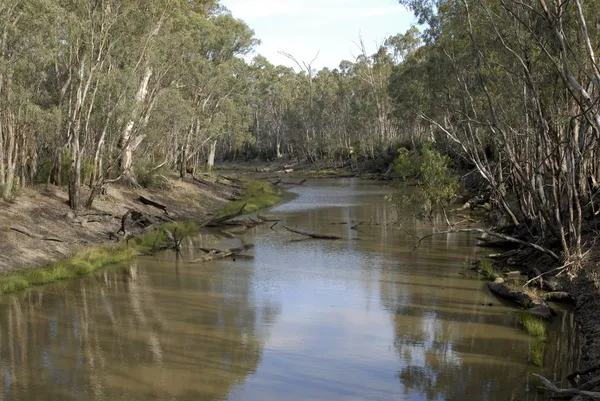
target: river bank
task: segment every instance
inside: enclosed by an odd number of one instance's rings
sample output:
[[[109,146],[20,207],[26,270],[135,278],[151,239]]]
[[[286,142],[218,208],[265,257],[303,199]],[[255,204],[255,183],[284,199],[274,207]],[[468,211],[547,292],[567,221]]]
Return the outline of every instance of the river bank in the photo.
[[[91,209],[77,212],[70,211],[67,203],[68,195],[66,189],[54,186],[40,186],[23,190],[12,202],[0,201],[0,267],[1,279],[19,273],[31,271],[74,256],[87,254],[88,250],[109,246],[114,258],[102,257],[106,264],[119,260],[113,260],[127,257],[127,251],[121,257],[113,254],[123,251],[118,245],[128,238],[142,234],[144,227],[130,222],[124,216],[130,211],[134,211],[145,220],[158,225],[177,222],[190,221],[196,222],[198,226],[227,209],[228,205],[235,206],[240,202],[261,202],[257,207],[274,204],[278,197],[269,195],[267,199],[255,199],[254,191],[261,190],[260,185],[235,183],[225,179],[189,179],[181,180],[171,177],[161,189],[132,188],[115,185],[108,186],[104,194],[97,197]],[[95,254],[93,264],[102,263]],[[249,192],[250,199],[244,199],[245,192]],[[132,258],[134,252],[129,252]]]
[[[577,389],[572,395],[577,395],[577,391],[592,391],[600,389],[600,338],[600,252],[593,249],[587,254],[579,266],[567,265],[563,267],[550,257],[530,248],[517,248],[498,254],[493,254],[493,265],[495,270],[500,276],[504,276],[507,272],[518,272],[529,281],[527,288],[521,286],[524,280],[518,285],[512,287],[517,293],[543,300],[546,295],[557,294],[566,302],[574,305],[574,314],[579,336],[579,349],[573,354],[581,356],[574,363],[578,368],[565,377],[559,377],[557,381],[562,381],[563,387]],[[490,287],[496,285],[489,283]]]

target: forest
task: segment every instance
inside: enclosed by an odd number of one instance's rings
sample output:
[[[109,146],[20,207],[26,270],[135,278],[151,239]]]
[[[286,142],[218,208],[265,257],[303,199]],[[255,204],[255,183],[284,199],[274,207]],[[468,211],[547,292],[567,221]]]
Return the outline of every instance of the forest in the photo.
[[[274,65],[262,56],[247,58],[259,42],[250,27],[230,14],[217,0],[1,0],[0,7],[0,196],[12,200],[22,188],[42,183],[66,187],[71,209],[90,208],[105,184],[148,186],[157,171],[177,172],[180,177],[213,168],[215,161],[293,160],[347,167],[351,161],[394,160],[400,148],[416,153],[426,143],[448,157],[454,167],[471,170],[483,183],[493,207],[537,241],[557,250],[556,259],[567,264],[579,260],[592,245],[594,226],[588,221],[598,213],[600,87],[598,1],[559,0],[400,0],[416,15],[420,27],[384,39],[376,54],[369,54],[359,39],[357,60],[341,61],[338,68],[316,70],[313,60],[295,60],[292,49],[284,49],[297,69]]]

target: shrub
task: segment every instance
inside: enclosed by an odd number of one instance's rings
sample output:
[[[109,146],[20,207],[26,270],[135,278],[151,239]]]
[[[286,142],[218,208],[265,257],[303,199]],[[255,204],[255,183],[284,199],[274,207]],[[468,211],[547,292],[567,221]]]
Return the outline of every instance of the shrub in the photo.
[[[450,158],[435,150],[430,143],[425,142],[417,149],[411,151],[405,148],[399,149],[395,164],[395,170],[402,180],[396,190],[389,198],[399,209],[412,205],[420,205],[421,213],[426,216],[431,217],[436,208],[444,210],[456,199],[458,188],[458,179],[450,173]],[[416,188],[408,188],[410,180],[416,180]]]

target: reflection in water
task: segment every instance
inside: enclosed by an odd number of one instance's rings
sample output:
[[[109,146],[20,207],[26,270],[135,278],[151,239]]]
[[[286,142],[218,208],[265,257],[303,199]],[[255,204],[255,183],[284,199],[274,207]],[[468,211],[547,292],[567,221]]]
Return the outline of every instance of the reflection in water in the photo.
[[[239,239],[221,240],[206,234],[190,241],[190,250],[181,262],[168,253],[155,258],[142,258],[128,266],[115,267],[85,280],[32,290],[22,295],[5,298],[0,306],[0,400],[140,400],[145,401],[230,400],[257,401],[280,400],[536,400],[535,392],[526,394],[528,372],[535,370],[528,361],[532,341],[519,329],[512,309],[483,291],[483,283],[459,275],[465,263],[478,256],[469,234],[427,238],[418,251],[413,252],[414,238],[384,226],[396,217],[383,199],[389,188],[353,180],[317,181],[308,186],[294,189],[299,197],[272,210],[288,224],[344,236],[344,241],[300,240],[290,233],[258,227],[241,239],[256,245],[250,256],[198,265],[184,263],[194,257],[194,247],[235,246]],[[548,337],[545,374],[557,380],[569,370],[575,341],[572,313],[560,312]],[[431,227],[410,219],[406,228],[420,235],[431,233]],[[338,222],[366,221],[357,231]]]

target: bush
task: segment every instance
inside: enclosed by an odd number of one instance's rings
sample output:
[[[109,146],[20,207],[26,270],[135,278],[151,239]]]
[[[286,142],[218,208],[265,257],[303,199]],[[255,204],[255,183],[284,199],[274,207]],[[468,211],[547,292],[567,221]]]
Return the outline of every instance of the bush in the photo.
[[[145,162],[138,164],[135,168],[137,181],[142,187],[152,189],[169,189],[170,185],[167,177],[169,173],[168,169],[164,166],[157,169],[153,166]]]
[[[451,174],[450,167],[451,162],[449,157],[442,154],[433,148],[430,143],[425,142],[417,149],[411,151],[405,148],[399,149],[395,164],[395,170],[402,180],[398,188],[389,198],[399,209],[412,205],[420,205],[421,213],[430,218],[436,209],[444,210],[456,199],[458,188],[458,179]],[[416,180],[416,188],[409,188],[408,180]]]

